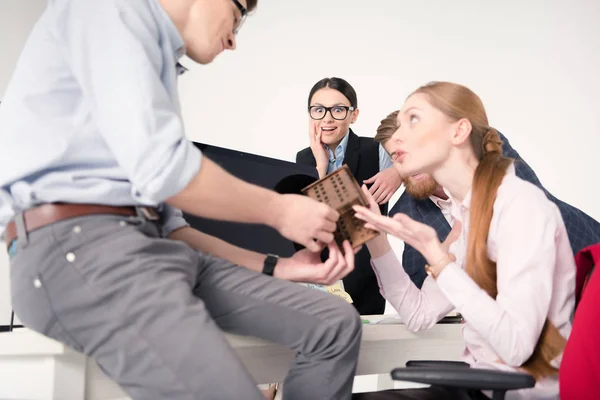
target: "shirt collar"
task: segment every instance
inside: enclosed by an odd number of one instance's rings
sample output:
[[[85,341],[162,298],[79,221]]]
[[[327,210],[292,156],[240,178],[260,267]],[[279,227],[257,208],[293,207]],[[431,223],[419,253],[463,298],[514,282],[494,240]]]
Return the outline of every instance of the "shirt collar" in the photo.
[[[346,152],[347,147],[349,139],[349,130],[348,132],[341,141],[336,148],[335,153],[334,155],[333,151],[328,147],[330,146],[325,146],[328,151],[330,162],[332,162],[338,158],[343,156]]]
[[[444,187],[444,191],[448,196],[451,203],[451,213],[455,218],[460,216],[466,211],[470,210],[470,206],[472,197],[472,189],[468,191],[468,192],[462,202],[458,202]],[[516,171],[515,170],[514,163],[511,163],[507,169],[505,176],[511,175],[515,175]]]
[[[174,23],[163,7],[159,4],[158,0],[152,0],[151,3],[158,17],[164,25],[167,32],[169,42],[173,51],[174,61],[179,65],[178,60],[185,55],[185,45],[183,39],[179,33]]]
[[[449,211],[451,207],[452,203],[450,198],[446,199],[443,199],[434,195],[430,195],[429,198],[435,205],[443,211]]]
[[[188,69],[179,62],[177,62],[176,65],[177,75],[179,76],[188,71]]]

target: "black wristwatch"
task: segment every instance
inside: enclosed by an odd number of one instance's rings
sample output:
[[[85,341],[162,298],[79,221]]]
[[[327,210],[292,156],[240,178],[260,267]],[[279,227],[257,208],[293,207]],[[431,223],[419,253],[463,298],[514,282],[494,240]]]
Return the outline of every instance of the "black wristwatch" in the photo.
[[[277,263],[279,259],[279,256],[272,254],[268,254],[264,262],[263,270],[262,272],[267,275],[272,276],[273,276],[274,270]]]

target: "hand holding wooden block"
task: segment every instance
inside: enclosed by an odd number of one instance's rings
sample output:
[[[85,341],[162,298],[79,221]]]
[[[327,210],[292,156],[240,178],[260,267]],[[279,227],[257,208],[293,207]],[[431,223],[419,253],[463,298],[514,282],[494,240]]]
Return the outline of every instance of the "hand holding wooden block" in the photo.
[[[321,179],[304,188],[302,193],[318,201],[323,202],[336,210],[340,215],[334,235],[336,243],[341,247],[344,240],[349,240],[353,248],[357,248],[378,235],[379,233],[364,227],[364,222],[354,217],[355,212],[352,207],[356,204],[368,207],[368,203],[364,196],[362,191],[347,165],[343,165],[342,167]]]

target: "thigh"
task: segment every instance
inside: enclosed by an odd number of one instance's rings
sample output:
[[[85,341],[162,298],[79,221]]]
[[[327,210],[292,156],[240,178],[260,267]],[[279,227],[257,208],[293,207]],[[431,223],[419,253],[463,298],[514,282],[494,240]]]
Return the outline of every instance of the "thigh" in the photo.
[[[278,279],[258,273],[211,256],[202,255],[197,282],[194,293],[203,300],[216,323],[224,330],[231,333],[262,338],[301,351],[306,350],[299,346],[308,345],[308,337],[318,329],[331,329],[331,335],[342,334],[339,328],[347,334],[355,333],[360,330],[360,321],[355,309],[348,303],[336,296],[292,282]]]
[[[32,278],[42,283],[35,296],[17,292],[15,299],[27,325],[62,342],[67,334],[71,339],[67,344],[94,358],[105,373],[120,384],[131,397],[138,399],[177,399],[235,397],[243,395],[250,399],[261,399],[260,393],[208,313],[203,302],[192,294],[198,263],[198,255],[183,243],[157,238],[157,229],[120,218],[74,219],[53,227],[53,242],[37,241],[34,232],[29,244],[11,263],[12,271],[26,271],[28,278],[18,278],[13,283],[18,286]],[[41,319],[36,307],[49,305]]]

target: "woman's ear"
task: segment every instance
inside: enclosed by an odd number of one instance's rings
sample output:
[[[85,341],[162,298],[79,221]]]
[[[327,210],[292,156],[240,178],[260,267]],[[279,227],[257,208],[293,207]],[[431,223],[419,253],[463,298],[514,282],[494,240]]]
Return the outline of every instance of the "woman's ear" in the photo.
[[[359,109],[355,109],[357,110],[352,111],[350,123],[353,124],[355,123],[358,117],[359,113]]]
[[[455,123],[455,129],[453,133],[452,140],[453,145],[459,145],[463,143],[468,140],[472,130],[472,126],[470,122],[467,118],[462,118]]]

